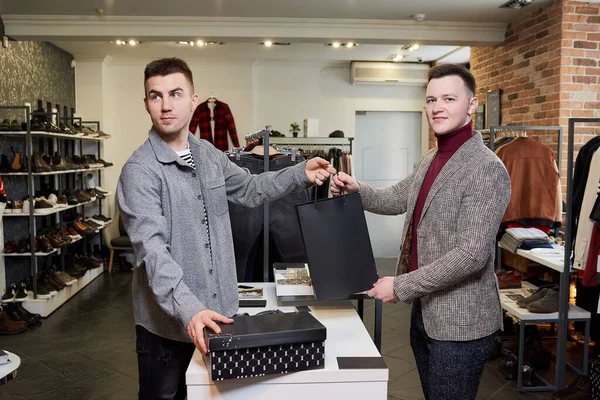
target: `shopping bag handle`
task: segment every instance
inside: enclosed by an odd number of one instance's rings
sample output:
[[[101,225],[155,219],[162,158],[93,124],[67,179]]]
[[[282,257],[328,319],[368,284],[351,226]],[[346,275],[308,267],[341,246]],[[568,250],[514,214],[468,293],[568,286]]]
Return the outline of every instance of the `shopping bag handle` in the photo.
[[[315,209],[317,209],[318,193],[318,187],[315,183],[315,194],[314,203]],[[340,197],[344,197],[346,196],[344,189],[341,189],[340,193]],[[345,203],[345,198],[344,198],[343,203]],[[335,175],[339,174],[337,173],[337,171]]]

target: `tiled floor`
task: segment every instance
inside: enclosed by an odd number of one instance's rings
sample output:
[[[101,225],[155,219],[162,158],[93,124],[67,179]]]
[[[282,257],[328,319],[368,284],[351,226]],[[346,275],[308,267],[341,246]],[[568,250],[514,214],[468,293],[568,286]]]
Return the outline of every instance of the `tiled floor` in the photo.
[[[105,274],[97,279],[68,302],[43,321],[41,326],[20,335],[0,337],[0,347],[16,353],[21,357],[23,362],[16,379],[0,388],[1,400],[26,399],[78,400],[111,399],[135,399],[137,394],[137,366],[134,348],[135,338],[132,322],[131,289],[131,273],[117,273],[112,275]],[[409,306],[385,304],[383,308],[383,354],[390,373],[388,399],[423,399],[415,363],[410,347],[408,334],[410,310]],[[522,394],[516,390],[516,381],[506,381],[497,370],[499,359],[486,364],[477,399],[549,399],[550,393]],[[367,301],[365,305],[365,325],[372,334],[373,327],[373,302]],[[381,276],[390,274],[394,264],[388,260],[377,260]]]

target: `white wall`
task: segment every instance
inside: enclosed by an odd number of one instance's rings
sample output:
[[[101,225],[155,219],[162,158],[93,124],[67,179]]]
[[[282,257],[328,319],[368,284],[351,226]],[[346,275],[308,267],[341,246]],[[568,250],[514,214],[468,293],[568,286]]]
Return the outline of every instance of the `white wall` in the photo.
[[[349,83],[349,68],[326,68],[308,65],[286,64],[253,65],[209,62],[200,60],[187,60],[194,75],[195,88],[201,102],[211,94],[229,105],[233,113],[239,137],[242,142],[244,134],[260,129],[267,124],[287,135],[291,121],[301,124],[304,118],[319,118],[320,133],[324,136],[337,129],[344,131],[346,136],[354,137],[356,111],[423,111],[424,88],[400,86],[354,86]],[[102,123],[102,130],[113,136],[104,143],[103,158],[115,164],[103,174],[103,187],[114,192],[121,169],[132,152],[146,140],[151,121],[143,106],[143,70],[149,60],[122,60],[108,59],[103,61],[78,61],[76,66],[77,114],[86,120],[99,119]],[[427,141],[426,122],[423,134]]]
[[[350,67],[323,68],[316,66],[299,66],[287,65],[273,66],[255,66],[254,83],[255,97],[255,116],[258,128],[270,123],[273,128],[287,135],[290,123],[297,122],[302,127],[302,121],[306,118],[315,118],[319,120],[320,136],[327,136],[333,131],[338,129],[343,131],[347,137],[354,137],[356,111],[423,111],[425,88],[387,85],[379,86],[350,84]]]

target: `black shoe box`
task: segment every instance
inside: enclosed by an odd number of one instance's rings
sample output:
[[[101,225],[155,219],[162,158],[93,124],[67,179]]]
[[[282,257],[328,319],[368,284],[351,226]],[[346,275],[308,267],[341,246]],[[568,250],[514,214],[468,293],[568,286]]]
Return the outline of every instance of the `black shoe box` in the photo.
[[[236,379],[324,368],[324,342],[326,338],[326,329],[311,313],[303,312],[301,313],[281,313],[275,314],[234,317],[234,324],[219,324],[222,330],[220,334],[209,333],[205,334],[209,350],[207,363],[213,380]]]

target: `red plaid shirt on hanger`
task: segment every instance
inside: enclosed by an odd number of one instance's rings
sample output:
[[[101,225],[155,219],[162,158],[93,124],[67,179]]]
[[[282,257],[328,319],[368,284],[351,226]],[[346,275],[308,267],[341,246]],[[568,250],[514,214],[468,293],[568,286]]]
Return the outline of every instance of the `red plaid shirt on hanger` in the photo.
[[[208,101],[199,104],[192,117],[189,128],[192,133],[196,132],[198,126],[200,129],[200,138],[210,142],[221,151],[225,151],[229,149],[227,137],[228,133],[234,146],[239,148],[239,143],[234,120],[228,104],[215,100],[214,117],[215,124],[214,141],[211,129],[211,119],[210,110],[208,106]]]

